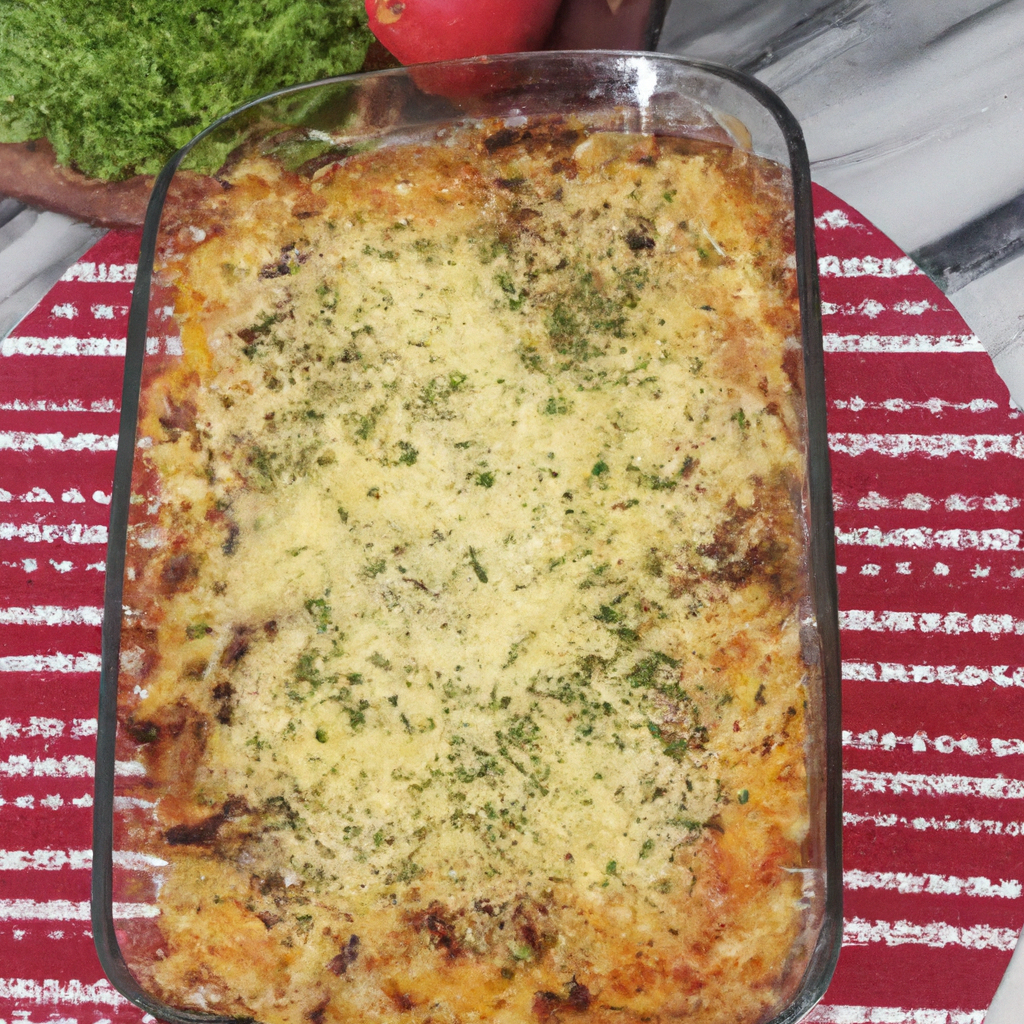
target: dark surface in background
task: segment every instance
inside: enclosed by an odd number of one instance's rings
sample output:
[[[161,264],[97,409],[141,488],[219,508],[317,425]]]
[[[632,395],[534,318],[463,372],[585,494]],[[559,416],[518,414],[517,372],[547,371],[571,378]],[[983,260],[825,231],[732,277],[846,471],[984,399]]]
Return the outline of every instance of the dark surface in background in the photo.
[[[607,0],[563,0],[545,48],[558,50],[581,49],[653,50],[657,44],[670,0],[623,0],[614,12]]]
[[[1003,265],[1024,252],[1024,193],[994,209],[984,216],[910,253],[915,261],[945,293],[953,293],[979,277]]]

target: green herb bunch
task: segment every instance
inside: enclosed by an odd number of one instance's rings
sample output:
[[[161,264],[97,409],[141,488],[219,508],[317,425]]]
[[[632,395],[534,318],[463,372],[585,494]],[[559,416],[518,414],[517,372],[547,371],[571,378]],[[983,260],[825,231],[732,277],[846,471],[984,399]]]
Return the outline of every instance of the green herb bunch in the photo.
[[[94,177],[117,181],[138,173],[156,173],[169,157],[211,121],[241,104],[273,89],[359,69],[371,39],[362,0],[19,0],[0,2],[0,143],[47,138],[54,147],[58,162]]]

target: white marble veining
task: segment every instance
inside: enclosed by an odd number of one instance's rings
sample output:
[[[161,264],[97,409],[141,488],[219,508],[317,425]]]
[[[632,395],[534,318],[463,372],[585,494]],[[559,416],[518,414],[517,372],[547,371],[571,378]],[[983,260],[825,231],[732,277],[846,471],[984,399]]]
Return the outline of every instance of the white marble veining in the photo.
[[[59,214],[33,210],[7,199],[0,202],[0,338],[5,337],[47,292],[71,263],[92,246],[104,233],[103,229],[97,229]]]

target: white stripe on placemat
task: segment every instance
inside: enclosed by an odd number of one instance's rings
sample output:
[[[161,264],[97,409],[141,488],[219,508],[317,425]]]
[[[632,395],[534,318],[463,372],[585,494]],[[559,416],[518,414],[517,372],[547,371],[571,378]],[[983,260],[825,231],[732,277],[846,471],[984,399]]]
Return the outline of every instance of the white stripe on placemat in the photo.
[[[36,486],[19,495],[0,488],[0,502],[7,503],[15,501],[26,503],[56,503],[56,499],[44,487]],[[86,498],[77,487],[69,487],[60,492],[61,501],[66,504],[81,504],[86,502]],[[110,495],[105,491],[98,489],[92,493],[92,500],[98,504],[110,505]]]
[[[934,504],[942,504],[947,511],[962,512],[972,512],[982,508],[988,511],[997,512],[1011,511],[1019,507],[1021,503],[1020,499],[1003,494],[997,493],[985,496],[955,493],[942,498],[931,497],[920,493],[912,492],[899,497],[886,497],[873,490],[854,501],[840,494],[833,494],[834,507],[839,508],[854,504],[860,509],[873,510],[892,508],[901,508],[910,510],[929,511]]]
[[[17,850],[0,850],[0,871],[39,870],[52,871],[67,868],[74,870],[81,869],[91,869],[93,852],[91,849],[71,850],[37,849],[33,851]],[[145,870],[150,868],[166,866],[168,862],[158,857],[134,851],[112,851],[112,862],[121,867],[134,870]]]
[[[895,547],[925,550],[936,548],[951,550],[1016,551],[1024,550],[1024,531],[1000,529],[977,530],[957,529],[935,530],[926,527],[914,528],[900,528],[884,531],[875,527],[863,527],[846,530],[835,527],[836,544],[877,547]]]
[[[901,872],[868,872],[852,869],[843,872],[844,887],[851,890],[873,889],[899,892],[903,894],[920,894],[1002,898],[1015,899],[1021,896],[1022,890],[1021,882],[1016,880],[1000,880],[995,882],[984,877],[960,877],[934,874],[923,874],[919,875]]]
[[[93,776],[94,758],[81,755],[68,755],[58,758],[54,757],[30,758],[25,755],[12,755],[5,760],[0,760],[0,777],[89,777]],[[116,761],[115,766],[115,774],[123,776],[140,776],[145,774],[145,767],[137,761]]]
[[[0,522],[0,541],[19,540],[31,543],[50,543],[61,541],[71,544],[104,545],[108,542],[108,533],[106,525],[90,525],[75,523],[61,525],[51,524]]]
[[[0,760],[0,777],[91,777],[93,773],[94,759],[83,755],[68,755],[61,757],[33,758],[23,755],[13,755],[4,760]]]
[[[54,336],[9,336],[0,341],[0,356],[6,357],[19,356],[86,357],[124,357],[126,353],[126,339],[122,337],[95,337],[89,338]],[[146,337],[146,352],[151,355],[163,352],[169,355],[181,355],[183,350],[180,337],[176,335],[160,335]]]
[[[63,736],[68,722],[62,719],[32,716],[27,723],[15,721],[10,718],[0,719],[0,741],[25,737],[40,737],[48,739]],[[71,719],[70,739],[92,738],[97,732],[97,718],[81,719]]]
[[[992,456],[1004,455],[1024,460],[1024,434],[981,434],[975,435],[945,434],[851,433],[841,432],[828,434],[828,443],[830,451],[855,456],[872,453],[890,457],[904,457],[910,455],[922,455],[928,458],[945,458],[955,455],[963,455],[976,460],[985,460]]]
[[[61,277],[59,281],[66,282],[77,281],[85,283],[134,283],[137,271],[137,263],[117,264],[97,263],[84,261],[72,264]]]
[[[124,304],[117,305],[94,303],[89,307],[92,318],[98,320],[109,320],[127,315],[129,311],[129,306]],[[65,302],[51,305],[50,317],[71,320],[81,315],[81,311],[75,303]]]
[[[870,256],[843,258],[833,255],[828,255],[818,258],[819,275],[823,277],[842,277],[846,278],[863,277],[893,278],[911,276],[925,276],[913,260],[906,256],[894,259]]]
[[[86,405],[83,401],[76,399],[71,399],[63,401],[41,400],[22,401],[17,399],[9,402],[0,402],[0,411],[33,411],[68,412],[117,413],[119,409],[118,403],[113,399],[103,399],[91,401]]]
[[[852,918],[844,921],[842,946],[858,946],[881,942],[890,947],[909,944],[940,948],[955,946],[978,950],[993,949],[1004,951],[1013,951],[1019,932],[1012,928],[1001,928],[983,924],[963,926],[942,922],[915,923],[904,920],[894,921],[868,921],[861,918]]]
[[[38,449],[57,452],[80,452],[84,451],[99,452],[116,451],[118,434],[104,435],[92,433],[82,433],[66,437],[62,432],[44,433],[13,431],[0,431],[0,450],[26,452]]]
[[[911,817],[889,813],[869,814],[858,814],[847,811],[843,813],[843,827],[854,827],[860,825],[868,825],[885,828],[894,827],[904,827],[919,831],[958,832],[980,835],[1005,836],[1013,838],[1024,836],[1024,821],[1002,821],[990,819],[964,819],[940,818],[923,816]]]
[[[939,415],[949,411],[980,413],[991,412],[1000,408],[1000,404],[993,400],[976,398],[965,402],[953,402],[935,397],[920,401],[909,401],[900,398],[888,399],[876,402],[869,402],[856,395],[849,399],[833,399],[830,404],[836,409],[860,412],[865,410],[898,413],[924,411]]]
[[[13,920],[24,920],[87,921],[91,918],[89,901],[77,902],[65,900],[39,901],[28,899],[1,899],[0,904],[0,919]],[[128,919],[149,918],[159,916],[159,909],[152,904],[140,903],[115,903],[113,905],[113,915],[115,919]]]
[[[862,223],[851,221],[845,211],[839,208],[825,211],[814,219],[815,227],[820,230],[825,230],[851,227],[862,231],[868,226]]]
[[[987,1010],[910,1009],[904,1008],[837,1005],[817,1005],[804,1020],[809,1024],[983,1024]]]
[[[9,502],[16,500],[25,503],[54,503],[54,499],[46,489],[42,487],[36,486],[21,494],[17,495],[5,490],[0,491],[0,501]]]
[[[56,504],[56,499],[44,487],[36,486],[20,494],[15,494],[0,487],[0,502],[7,503],[16,501],[21,503],[38,504]],[[87,502],[84,496],[75,486],[60,491],[61,501],[66,504],[81,504]],[[93,501],[99,504],[110,505],[110,495],[104,491],[97,489],[92,494]]]
[[[908,794],[916,796],[955,796],[997,799],[1024,799],[1024,780],[995,777],[975,777],[955,775],[877,772],[857,769],[843,771],[844,789],[858,793],[890,793],[896,795]]]
[[[69,560],[57,561],[53,559],[48,559],[48,564],[56,571],[62,575],[75,570],[105,572],[105,562],[101,561],[88,563],[83,566],[81,564],[77,565]],[[0,562],[5,567],[19,569],[27,574],[35,572],[39,567],[39,560],[35,558],[24,558],[13,562],[6,561]]]
[[[929,311],[939,311],[941,307],[924,299],[914,300],[902,300],[889,306],[872,297],[861,299],[858,304],[846,303],[834,303],[822,301],[821,306],[822,316],[865,316],[872,319],[887,311],[906,316],[920,316]]]
[[[990,682],[1003,687],[1011,686],[1024,687],[1024,667],[1015,667],[1011,673],[1010,665],[980,666],[942,666],[893,663],[874,663],[843,660],[842,665],[842,677],[844,681],[868,681],[916,683],[938,683],[957,686],[975,686]]]
[[[949,577],[951,572],[951,567],[940,560],[929,565],[925,560],[917,561],[897,561],[894,566],[885,566],[870,562],[864,562],[859,567],[859,575],[867,577],[887,577],[893,574],[906,577],[914,574],[915,570],[923,572],[930,571],[935,577]],[[994,585],[998,579],[1001,586],[1007,575],[1011,580],[1024,578],[1024,567],[1013,565],[1001,565],[993,576],[991,565],[982,565],[976,562],[970,569],[964,565],[958,566],[954,578],[959,577],[962,582],[968,573],[973,580],[984,579],[991,576]],[[844,574],[853,567],[840,561],[836,568],[837,574]],[[856,555],[851,555],[846,561],[856,561]]]
[[[842,733],[842,745],[851,749],[893,751],[900,747],[910,747],[912,751],[920,753],[932,751],[942,754],[961,753],[971,756],[992,755],[998,757],[1024,755],[1024,740],[1015,738],[1011,739],[992,738],[985,740],[963,735],[958,736],[944,735],[931,737],[923,730],[909,736],[900,736],[893,732],[886,732],[880,735],[876,729],[857,733],[846,729]]]
[[[853,632],[915,632],[953,635],[972,634],[1007,635],[1024,635],[1024,619],[1017,619],[1008,614],[977,614],[972,616],[962,612],[934,613],[930,612],[884,611],[877,612],[869,610],[853,609],[839,612],[839,623],[841,629]]]
[[[103,608],[84,606],[76,608],[67,608],[59,606],[39,605],[31,607],[16,607],[0,608],[0,625],[58,626],[75,625],[85,625],[98,626],[102,624]]]
[[[126,353],[126,338],[113,338],[103,337],[87,338],[56,336],[45,337],[31,336],[9,336],[0,341],[0,356],[8,357],[17,356],[40,356],[73,357],[93,356],[106,357],[124,357]]]
[[[92,864],[92,851],[87,849],[79,850],[66,850],[38,849],[33,851],[19,850],[0,850],[0,871],[41,870],[50,871],[59,870],[66,867],[72,869],[90,869]]]
[[[118,992],[105,979],[89,984],[76,980],[69,981],[24,979],[20,978],[0,978],[0,999],[12,1000],[23,1004],[50,1005],[64,1004],[75,1005],[93,1004],[111,1007],[130,1006],[128,1000]]]
[[[823,348],[826,353],[918,354],[943,353],[969,353],[986,351],[975,334],[930,335],[924,334],[889,335],[851,334],[826,333],[823,338]]]
[[[0,657],[0,672],[37,673],[45,672],[66,673],[95,673],[100,671],[101,659],[99,654],[82,652],[74,655],[61,653],[48,655],[10,655]]]
[[[37,809],[37,798],[35,794],[26,794],[12,799],[0,798],[0,807],[11,806],[21,809]],[[38,807],[50,810],[58,810],[66,804],[65,798],[58,794],[49,794],[38,798]],[[87,793],[82,796],[70,799],[70,804],[80,809],[92,808],[93,804],[93,798],[91,794]],[[119,798],[115,798],[115,806]]]

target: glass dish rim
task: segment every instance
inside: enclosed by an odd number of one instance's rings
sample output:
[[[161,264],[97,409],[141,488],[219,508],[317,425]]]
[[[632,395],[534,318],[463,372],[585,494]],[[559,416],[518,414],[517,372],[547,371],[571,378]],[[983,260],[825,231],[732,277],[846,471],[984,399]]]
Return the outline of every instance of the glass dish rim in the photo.
[[[329,77],[276,90],[245,103],[210,124],[173,155],[156,178],[146,214],[127,329],[127,343],[107,549],[95,777],[91,919],[94,942],[102,968],[116,989],[133,1004],[169,1024],[211,1024],[248,1019],[174,1008],[147,993],[133,976],[120,949],[113,921],[113,845],[115,752],[123,577],[142,370],[147,339],[151,278],[161,217],[169,186],[184,157],[201,141],[233,118],[263,103],[319,87],[388,76],[408,78],[415,68],[510,62],[559,62],[568,58],[640,60],[688,68],[738,85],[772,115],[786,143],[793,188],[796,265],[805,374],[804,402],[807,415],[807,488],[810,510],[809,563],[810,594],[819,638],[825,748],[823,763],[825,886],[821,927],[801,981],[788,1006],[766,1024],[796,1024],[816,1005],[827,989],[838,958],[842,934],[841,777],[840,673],[838,605],[830,467],[827,445],[823,350],[810,169],[803,133],[795,117],[775,93],[751,75],[717,63],[672,54],[611,50],[563,50],[501,55]]]

